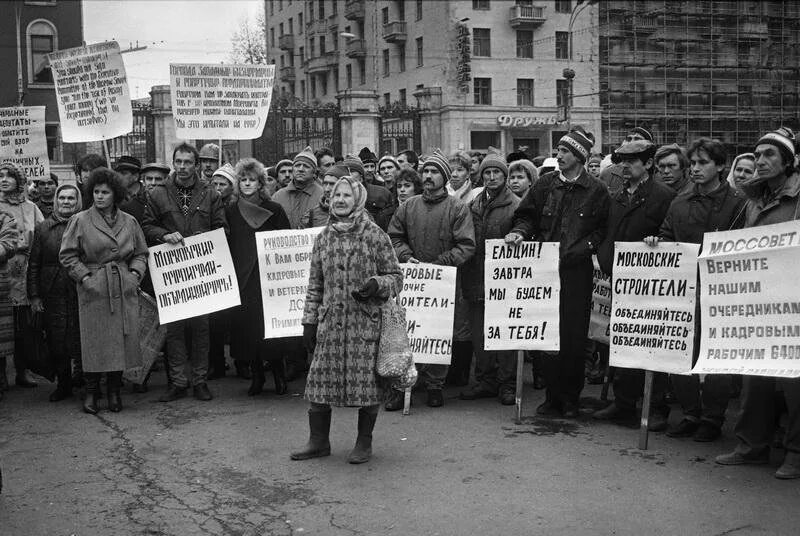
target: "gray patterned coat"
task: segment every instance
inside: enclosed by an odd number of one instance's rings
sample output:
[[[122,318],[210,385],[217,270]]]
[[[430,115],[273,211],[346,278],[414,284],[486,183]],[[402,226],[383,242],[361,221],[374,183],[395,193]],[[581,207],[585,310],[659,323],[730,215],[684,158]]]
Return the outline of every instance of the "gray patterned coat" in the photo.
[[[340,231],[330,224],[317,236],[312,253],[309,282],[303,318],[303,324],[318,324],[317,343],[306,384],[305,396],[310,402],[340,406],[368,406],[382,403],[383,394],[375,371],[381,325],[381,305],[392,293],[392,288],[398,292],[402,287],[402,273],[393,248],[387,235],[364,214],[349,231]],[[371,277],[378,282],[380,299],[372,299],[366,303],[359,303],[351,295],[351,291],[358,289]]]

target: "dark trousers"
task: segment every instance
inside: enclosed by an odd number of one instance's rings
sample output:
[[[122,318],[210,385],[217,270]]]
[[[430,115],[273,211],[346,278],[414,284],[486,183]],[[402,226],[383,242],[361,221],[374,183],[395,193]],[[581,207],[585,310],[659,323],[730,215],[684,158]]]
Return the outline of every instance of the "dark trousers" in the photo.
[[[543,361],[543,368],[547,389],[547,399],[557,403],[569,402],[577,405],[584,385],[584,371],[586,336],[589,327],[591,294],[593,285],[593,264],[588,259],[576,265],[559,269],[561,285],[559,311],[560,333],[560,350],[557,357],[547,356]]]
[[[507,391],[516,392],[516,351],[485,351],[484,346],[484,328],[485,302],[470,302],[469,307],[469,316],[473,350],[476,356],[475,369],[475,376],[479,389],[495,392],[503,392]]]
[[[206,382],[206,377],[208,370],[209,338],[208,315],[200,316],[173,322],[167,325],[167,358],[169,369],[169,375],[171,383],[179,388],[187,387],[189,383],[185,370],[187,362],[191,363],[192,374],[191,383],[195,386]]]
[[[230,330],[231,309],[215,312],[209,315],[209,367],[218,371],[224,371],[225,367],[225,357],[224,348],[228,334]]]
[[[619,407],[626,410],[635,410],[637,402],[643,395],[645,371],[640,369],[615,368],[613,385],[614,393],[614,403]],[[666,417],[669,413],[669,407],[665,396],[668,386],[668,375],[664,373],[654,372],[650,411]]]
[[[86,381],[86,388],[87,394],[98,394],[100,389],[100,383],[103,372],[84,372],[84,377]],[[106,373],[107,377],[107,386],[108,392],[119,392],[122,385],[123,371],[110,371]]]
[[[782,387],[788,412],[788,418],[784,446],[788,452],[800,453],[800,379],[796,378],[791,379],[755,376],[745,376],[743,380],[742,409],[735,427],[735,432],[740,442],[736,449],[746,454],[757,454],[767,451],[771,445],[776,427],[776,416],[775,393],[776,386]]]
[[[721,428],[724,422],[725,414],[731,394],[731,376],[712,374],[706,375],[701,387],[700,376],[695,374],[688,376],[672,374],[671,379],[673,390],[681,406],[685,418],[692,421],[705,421]]]

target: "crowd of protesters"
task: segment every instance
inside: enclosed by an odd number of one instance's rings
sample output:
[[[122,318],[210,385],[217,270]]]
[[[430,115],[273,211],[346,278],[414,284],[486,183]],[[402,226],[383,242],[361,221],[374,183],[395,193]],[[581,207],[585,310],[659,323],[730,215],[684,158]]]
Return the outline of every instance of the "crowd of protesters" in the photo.
[[[275,394],[285,394],[292,380],[306,378],[305,396],[309,403],[309,442],[290,456],[296,460],[328,455],[331,406],[359,407],[357,442],[348,460],[354,464],[370,460],[372,433],[380,407],[393,412],[404,406],[404,393],[389,388],[375,373],[381,306],[403,288],[399,263],[429,263],[458,267],[451,365],[419,365],[419,384],[429,407],[443,406],[445,385],[461,388],[460,400],[495,399],[506,406],[516,403],[516,358],[514,352],[483,349],[485,239],[503,239],[512,246],[530,240],[560,243],[560,352],[530,352],[534,388],[546,390],[536,413],[545,418],[575,419],[581,414],[580,399],[586,381],[594,383],[608,372],[608,346],[587,340],[595,254],[603,272],[612,273],[615,242],[642,241],[656,249],[662,241],[702,243],[703,234],[794,220],[800,212],[800,176],[797,169],[798,143],[786,126],[765,134],[748,154],[729,155],[721,141],[701,137],[684,147],[672,143],[658,147],[648,129],[635,127],[610,155],[595,154],[593,135],[577,126],[560,139],[553,155],[533,158],[521,151],[504,155],[495,150],[416,153],[410,150],[380,157],[366,147],[357,155],[336,155],[328,148],[307,149],[268,168],[251,157],[222,165],[219,146],[180,144],[174,151],[171,166],[120,156],[111,167],[100,155],[88,154],[76,164],[77,185],[61,184],[54,174],[30,188],[22,171],[11,163],[0,164],[0,399],[8,388],[6,359],[13,357],[14,383],[21,388],[37,387],[26,367],[27,333],[38,316],[42,319],[58,383],[49,400],[67,400],[80,387],[85,413],[97,413],[103,395],[110,411],[121,411],[123,371],[138,363],[137,326],[139,291],[153,293],[146,262],[148,245],[181,244],[185,237],[221,228],[227,235],[241,295],[240,307],[168,324],[164,358],[169,385],[158,401],[170,402],[189,394],[204,402],[214,398],[207,382],[227,375],[226,344],[237,376],[249,380],[248,396],[264,392],[267,370],[272,372]],[[777,478],[800,478],[800,379],[717,376],[655,374],[648,426],[669,436],[710,443],[720,437],[730,400],[741,392],[741,413],[735,417],[736,449],[715,459],[720,465],[767,464],[771,447],[786,450]],[[263,309],[254,233],[325,226],[314,246],[301,338],[263,340]],[[595,419],[633,427],[639,422],[637,406],[643,395],[644,370],[617,369],[613,377],[613,402],[592,414]],[[682,418],[668,421],[672,401],[680,406]],[[694,354],[697,360],[700,328],[697,309]],[[132,386],[138,393],[147,389],[146,383]]]

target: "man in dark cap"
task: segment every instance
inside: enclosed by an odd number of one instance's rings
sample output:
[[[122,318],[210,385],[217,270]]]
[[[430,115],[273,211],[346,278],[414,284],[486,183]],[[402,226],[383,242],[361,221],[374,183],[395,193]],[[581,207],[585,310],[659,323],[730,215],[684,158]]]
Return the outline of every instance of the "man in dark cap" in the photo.
[[[469,208],[461,201],[449,195],[445,186],[450,177],[451,172],[447,157],[436,151],[426,159],[423,169],[423,194],[411,198],[398,207],[389,225],[388,233],[400,263],[429,263],[458,267],[468,260],[475,252],[474,229]],[[442,387],[448,371],[448,365],[427,364],[418,366],[420,380],[427,390],[427,405],[431,407],[443,406]],[[387,411],[399,410],[403,405],[403,392],[393,390],[385,405]]]
[[[671,203],[676,193],[666,185],[652,179],[652,174],[655,146],[647,140],[636,140],[619,147],[614,154],[614,160],[621,165],[625,181],[621,190],[612,195],[608,223],[608,232],[598,251],[598,260],[603,271],[612,276],[615,242],[638,242],[649,236],[656,235]],[[636,402],[643,395],[644,370],[619,368],[614,375],[614,403],[592,415],[595,419],[608,420],[627,426],[636,426],[639,421],[636,415]],[[669,410],[665,396],[668,378],[665,373],[655,373],[651,410],[648,426],[651,431],[662,431],[666,429]]]
[[[517,245],[524,240],[560,242],[560,258],[559,271],[561,288],[559,320],[560,326],[560,349],[558,357],[546,357],[543,361],[543,370],[547,387],[546,401],[537,408],[537,413],[550,416],[560,415],[566,418],[576,418],[579,413],[579,399],[584,383],[584,364],[586,336],[588,332],[593,276],[592,256],[605,238],[610,200],[608,192],[604,185],[589,175],[584,166],[594,143],[584,134],[575,130],[563,136],[558,143],[557,154],[558,170],[545,174],[536,182],[520,204],[515,214],[512,229],[505,239],[507,243]]]
[[[207,143],[201,147],[199,153],[201,177],[205,182],[210,182],[214,172],[220,167],[220,154],[221,150],[219,146],[213,143]]]
[[[624,178],[622,175],[622,168],[617,164],[612,164],[601,171],[600,175],[600,179],[608,188],[611,193],[614,193],[621,189]],[[625,139],[622,141],[621,146],[634,141],[641,140],[654,142],[653,135],[646,129],[642,127],[635,127],[629,131]]]
[[[152,163],[147,163],[142,167],[140,176],[147,192],[151,191],[157,186],[163,185],[171,170],[168,165],[161,163],[154,162]]]
[[[367,147],[363,147],[358,156],[360,158],[364,169],[363,177],[366,184],[375,184],[377,166],[378,162],[378,157]]]
[[[48,177],[43,177],[37,181],[37,190],[39,194],[39,199],[35,202],[45,218],[49,217],[52,214],[54,206],[55,191],[58,186],[58,176],[54,173],[50,173]]]
[[[132,156],[124,155],[119,157],[113,169],[120,175],[127,190],[127,195],[126,200],[122,202],[119,208],[135,217],[137,221],[141,225],[144,215],[145,208],[147,203],[145,186],[140,182],[141,163],[139,159]]]

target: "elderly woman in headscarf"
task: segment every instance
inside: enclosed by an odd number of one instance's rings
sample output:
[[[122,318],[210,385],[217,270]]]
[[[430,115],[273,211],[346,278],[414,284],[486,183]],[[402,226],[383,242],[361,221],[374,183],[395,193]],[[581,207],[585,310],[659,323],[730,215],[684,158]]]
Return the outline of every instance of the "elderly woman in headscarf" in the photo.
[[[263,189],[266,181],[266,172],[264,166],[254,158],[244,158],[237,163],[235,170],[234,193],[236,200],[226,207],[226,216],[230,229],[228,240],[240,291],[241,305],[233,310],[231,322],[231,354],[234,359],[249,361],[252,375],[248,396],[253,396],[262,392],[265,381],[264,360],[270,361],[277,394],[286,394],[287,386],[281,353],[282,342],[273,340],[268,342],[264,340],[264,317],[255,233],[260,232],[290,229],[291,225],[285,212],[281,206],[270,199]]]
[[[728,182],[734,189],[748,197],[751,192],[744,191],[756,180],[755,154],[751,153],[744,153],[735,157],[730,169],[727,179]]]
[[[48,345],[57,378],[57,389],[50,395],[49,400],[54,403],[72,396],[71,369],[72,360],[80,367],[80,337],[78,317],[78,302],[75,284],[59,261],[59,255],[63,235],[66,230],[68,219],[82,208],[81,194],[77,186],[66,184],[58,187],[55,192],[53,211],[45,220],[36,227],[28,270],[28,292],[33,312],[44,314]]]
[[[86,191],[92,193],[93,205],[69,219],[62,239],[59,260],[77,286],[82,363],[86,382],[86,396],[83,407],[84,412],[96,415],[101,375],[106,372],[108,391],[108,409],[113,412],[122,411],[121,388],[123,371],[141,364],[139,344],[139,302],[138,289],[147,267],[147,248],[144,235],[136,219],[118,207],[126,199],[127,191],[119,174],[101,166],[91,172],[85,184]]]
[[[389,237],[368,216],[365,210],[366,190],[358,180],[346,175],[338,181],[331,195],[329,223],[317,238],[313,247],[308,287],[303,318],[305,344],[313,357],[307,378],[305,397],[310,402],[309,417],[310,436],[307,445],[291,454],[291,459],[300,460],[330,455],[329,433],[332,407],[358,407],[358,432],[355,446],[347,460],[354,464],[367,462],[371,458],[372,434],[384,393],[375,372],[381,326],[381,306],[402,290],[402,272]]]
[[[27,290],[27,272],[29,255],[34,236],[35,228],[44,218],[38,207],[25,197],[26,181],[24,171],[11,162],[0,163],[0,211],[9,214],[14,220],[18,231],[16,250],[8,259],[8,266],[11,286],[10,291],[14,323],[14,364],[16,371],[15,383],[19,386],[29,388],[38,386],[27,376],[26,351],[24,343],[26,329],[28,331],[32,316]]]

